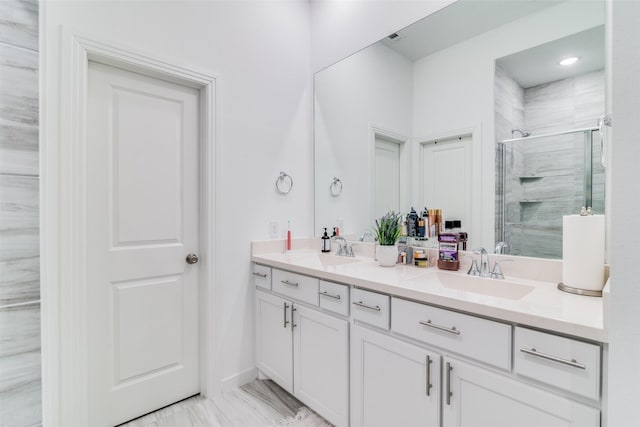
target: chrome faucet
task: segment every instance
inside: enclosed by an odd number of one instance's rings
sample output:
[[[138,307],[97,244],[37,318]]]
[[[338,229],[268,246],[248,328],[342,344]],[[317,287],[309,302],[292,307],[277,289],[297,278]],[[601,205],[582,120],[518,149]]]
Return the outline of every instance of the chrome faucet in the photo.
[[[338,256],[342,256],[353,257],[355,256],[353,252],[353,247],[349,245],[347,241],[344,237],[340,236],[336,236],[331,238],[336,242],[340,241],[343,242],[338,245],[338,248],[335,254]]]
[[[476,275],[482,277],[490,277],[491,274],[489,264],[488,253],[485,248],[479,247],[481,248],[474,249],[472,253],[481,255],[480,261],[480,265],[479,269],[475,259],[473,259],[471,267],[467,274],[472,275]]]
[[[371,241],[375,242],[375,237],[373,233],[369,231],[366,231],[361,235],[359,240],[362,242],[366,241],[364,240],[367,236],[372,238],[373,240]]]
[[[496,244],[494,252],[496,254],[503,254],[507,253],[507,248],[509,248],[509,244],[503,241],[501,241]]]
[[[481,247],[473,250],[473,254],[480,254],[480,268],[478,266],[476,258],[472,258],[472,263],[467,273],[469,275],[484,277],[489,277],[495,279],[505,279],[501,267],[501,263],[514,261],[511,259],[507,259],[495,260],[493,270],[490,269],[490,265],[488,253],[484,248]]]

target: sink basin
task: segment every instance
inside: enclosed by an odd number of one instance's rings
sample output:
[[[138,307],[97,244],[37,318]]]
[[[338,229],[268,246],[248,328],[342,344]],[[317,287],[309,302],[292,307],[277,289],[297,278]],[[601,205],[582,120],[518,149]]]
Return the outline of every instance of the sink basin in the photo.
[[[348,264],[361,261],[362,260],[354,257],[339,256],[331,254],[319,254],[317,256],[321,265],[326,266],[330,266]]]
[[[355,263],[364,261],[359,257],[350,257],[338,256],[332,253],[324,253],[314,250],[308,250],[304,249],[284,254],[287,260],[296,262],[306,266],[315,268],[320,267],[325,267],[336,266]]]
[[[519,300],[534,290],[533,286],[515,283],[506,279],[497,279],[483,278],[459,274],[450,274],[438,272],[437,277],[443,287],[445,288],[480,294],[490,296],[515,300]]]

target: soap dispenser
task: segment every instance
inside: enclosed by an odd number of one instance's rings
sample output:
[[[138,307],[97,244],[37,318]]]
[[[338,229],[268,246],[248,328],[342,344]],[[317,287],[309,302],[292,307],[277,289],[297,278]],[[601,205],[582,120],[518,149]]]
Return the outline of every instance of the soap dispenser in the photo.
[[[327,229],[325,226],[323,235],[321,238],[321,243],[322,241],[321,247],[321,251],[326,253],[331,251],[331,240],[327,233]]]

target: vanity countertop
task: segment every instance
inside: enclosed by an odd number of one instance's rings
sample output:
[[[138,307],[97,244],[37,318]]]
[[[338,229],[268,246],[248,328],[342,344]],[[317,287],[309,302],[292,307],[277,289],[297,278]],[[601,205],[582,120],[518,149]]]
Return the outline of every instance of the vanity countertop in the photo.
[[[465,274],[466,268],[455,272],[444,271],[434,267],[422,268],[406,265],[397,265],[393,267],[381,267],[370,257],[360,256],[353,258],[339,257],[332,254],[323,254],[318,250],[301,247],[285,253],[272,243],[254,242],[252,246],[252,261],[261,264],[323,279],[347,284],[366,289],[482,316],[570,335],[600,342],[608,342],[608,334],[604,322],[605,303],[604,298],[581,296],[558,291],[556,282],[511,276],[505,267],[505,280],[472,277]],[[518,260],[520,264],[527,261]]]

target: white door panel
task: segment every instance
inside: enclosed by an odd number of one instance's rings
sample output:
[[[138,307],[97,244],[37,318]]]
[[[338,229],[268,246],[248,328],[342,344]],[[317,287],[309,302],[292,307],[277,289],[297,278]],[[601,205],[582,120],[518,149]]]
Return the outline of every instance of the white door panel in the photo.
[[[88,249],[87,298],[89,317],[89,384],[90,424],[96,426],[118,424],[199,392],[199,264],[188,265],[185,260],[187,253],[198,253],[199,246],[199,92],[194,89],[98,63],[89,62],[87,135]]]
[[[400,144],[376,138],[375,143],[375,213],[376,217],[381,216],[391,210],[398,212],[400,209]]]
[[[472,170],[471,159],[472,140],[470,136],[466,136],[440,140],[423,144],[421,150],[421,160],[420,165],[422,196],[422,204],[430,208],[437,208],[442,209],[445,220],[456,219],[462,220],[463,227],[470,231],[472,214],[471,209]]]

